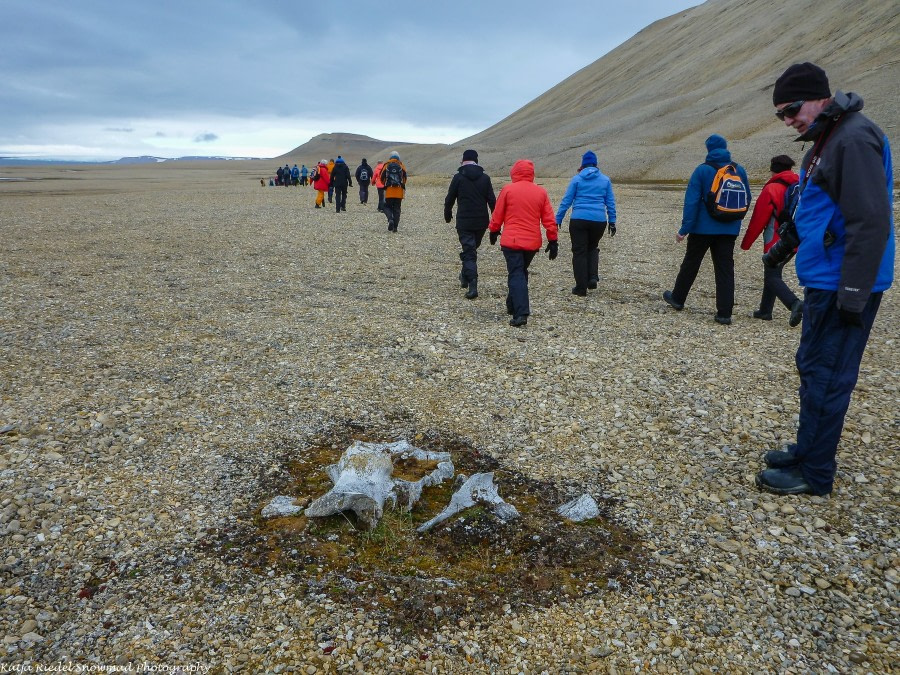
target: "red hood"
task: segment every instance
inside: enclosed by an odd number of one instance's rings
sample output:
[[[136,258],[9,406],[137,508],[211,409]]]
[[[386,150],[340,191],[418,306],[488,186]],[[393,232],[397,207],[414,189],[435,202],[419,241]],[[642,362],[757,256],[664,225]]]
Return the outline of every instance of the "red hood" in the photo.
[[[533,162],[531,160],[521,159],[514,163],[510,171],[510,175],[513,182],[524,181],[533,182],[535,174]]]

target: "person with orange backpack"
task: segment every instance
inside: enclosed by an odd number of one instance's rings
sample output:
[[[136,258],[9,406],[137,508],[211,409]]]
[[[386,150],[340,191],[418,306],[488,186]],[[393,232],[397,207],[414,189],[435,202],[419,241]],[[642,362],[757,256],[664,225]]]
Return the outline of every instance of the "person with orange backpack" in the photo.
[[[389,160],[383,164],[379,174],[380,179],[384,186],[384,199],[383,212],[387,218],[389,232],[397,233],[401,214],[402,201],[405,195],[407,176],[406,168],[401,161],[399,153],[395,151],[390,153]]]
[[[692,174],[684,198],[682,224],[675,238],[679,244],[687,237],[687,248],[672,290],[663,292],[664,301],[678,311],[682,309],[707,251],[711,253],[714,270],[716,294],[716,322],[725,325],[731,324],[734,301],[734,247],[741,228],[741,221],[747,211],[752,198],[745,168],[732,161],[725,137],[714,133],[705,140],[707,153],[705,162],[697,167]]]

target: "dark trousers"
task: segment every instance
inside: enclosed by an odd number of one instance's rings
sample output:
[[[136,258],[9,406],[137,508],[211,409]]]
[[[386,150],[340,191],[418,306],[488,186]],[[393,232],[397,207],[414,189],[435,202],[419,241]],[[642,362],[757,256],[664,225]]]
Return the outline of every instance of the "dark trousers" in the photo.
[[[882,298],[882,293],[872,293],[862,313],[862,327],[846,325],[841,322],[837,306],[837,292],[807,288],[805,295],[801,339],[796,355],[796,364],[800,378],[800,413],[795,454],[804,477],[809,485],[818,495],[831,492],[836,471],[836,452],[849,402],[857,381],[861,359]]]
[[[366,204],[368,200],[368,196],[369,182],[358,182],[359,192],[359,198],[361,204]]]
[[[764,282],[762,294],[759,307],[759,312],[770,314],[773,310],[776,298],[781,301],[786,308],[791,309],[794,303],[798,301],[797,296],[791,291],[783,280],[782,276],[783,270],[783,265],[773,268],[764,264]]]
[[[672,291],[673,300],[679,304],[684,304],[692,285],[695,280],[706,252],[710,251],[714,268],[717,317],[731,317],[734,303],[734,261],[733,257],[736,235],[708,235],[691,233],[687,237],[685,255]]]
[[[530,307],[528,289],[528,268],[537,252],[518,250],[502,247],[502,251],[505,257],[508,273],[508,293],[506,301],[507,311],[516,318],[530,316]]]
[[[378,210],[382,212],[384,208],[385,194],[385,187],[377,187],[378,199]]]
[[[308,182],[308,180],[307,176],[301,176],[300,181],[300,185],[302,186],[306,186]]]
[[[476,230],[465,230],[457,228],[457,233],[461,247],[460,258],[462,262],[462,270],[461,279],[465,280],[467,284],[478,280],[477,265],[477,250],[481,244],[487,228]]]
[[[580,289],[586,289],[590,281],[598,282],[599,278],[598,270],[599,258],[598,244],[604,233],[607,226],[606,222],[588,220],[584,219],[571,219],[569,228],[572,250],[572,265],[576,286]]]
[[[327,193],[328,197],[328,202],[331,203],[333,202],[334,187],[333,185],[329,185]]]
[[[346,209],[347,190],[347,186],[336,186],[334,189],[336,205],[336,211],[339,212]]]
[[[402,199],[400,198],[386,198],[384,201],[383,211],[387,218],[389,230],[397,231],[400,219]]]

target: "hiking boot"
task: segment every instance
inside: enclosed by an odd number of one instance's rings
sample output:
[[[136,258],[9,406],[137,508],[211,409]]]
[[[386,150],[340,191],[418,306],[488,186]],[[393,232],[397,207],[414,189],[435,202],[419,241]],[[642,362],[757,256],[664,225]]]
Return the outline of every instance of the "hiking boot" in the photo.
[[[509,323],[510,326],[519,327],[524,327],[527,323],[527,316],[522,316],[520,317],[515,317],[510,320]]]
[[[803,302],[798,299],[792,304],[789,322],[789,327],[795,327],[802,322],[803,314]]]
[[[724,316],[716,315],[714,318],[717,323],[724,325],[729,325],[732,323],[732,319],[730,316],[726,317]]]
[[[753,313],[753,318],[768,321],[772,320],[772,312],[764,312],[760,310],[755,310]]]
[[[317,209],[322,208],[319,204],[316,204],[315,207]]]
[[[582,296],[582,297],[587,295],[587,289],[582,287],[576,286],[574,287],[573,287],[571,293],[577,296]]]
[[[766,452],[764,456],[764,461],[769,468],[786,468],[796,466],[799,461],[795,454],[789,449],[792,447],[796,448],[796,446],[790,446],[785,450],[775,450]]]
[[[684,307],[684,305],[675,301],[671,291],[666,291],[661,295],[664,301],[676,310],[681,311]]]
[[[599,280],[596,278],[592,278],[588,281],[587,288],[592,290],[597,289]]]
[[[755,484],[761,490],[781,495],[806,494],[816,494],[803,476],[799,468],[795,467],[788,468],[774,468],[761,471],[756,475]]]
[[[472,281],[468,286],[468,290],[464,296],[468,299],[474,299],[478,297],[477,285],[477,281]]]

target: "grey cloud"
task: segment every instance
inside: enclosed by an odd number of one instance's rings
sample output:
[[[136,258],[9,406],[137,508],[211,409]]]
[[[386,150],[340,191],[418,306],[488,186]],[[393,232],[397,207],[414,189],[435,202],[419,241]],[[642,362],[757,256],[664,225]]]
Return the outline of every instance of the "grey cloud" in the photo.
[[[216,134],[207,132],[199,135],[194,138],[194,142],[199,143],[212,142],[218,140],[218,136]]]

